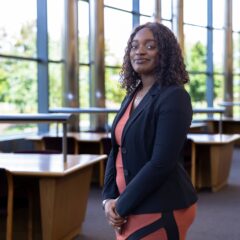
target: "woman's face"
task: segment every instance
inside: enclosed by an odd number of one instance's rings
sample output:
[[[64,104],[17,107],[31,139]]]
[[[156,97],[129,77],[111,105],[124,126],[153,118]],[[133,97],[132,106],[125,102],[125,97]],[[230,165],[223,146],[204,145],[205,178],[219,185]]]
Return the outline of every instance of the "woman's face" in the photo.
[[[153,74],[158,62],[158,50],[156,41],[154,38],[153,34],[150,29],[146,28],[143,28],[137,32],[131,43],[130,58],[133,69],[140,75],[146,75]]]

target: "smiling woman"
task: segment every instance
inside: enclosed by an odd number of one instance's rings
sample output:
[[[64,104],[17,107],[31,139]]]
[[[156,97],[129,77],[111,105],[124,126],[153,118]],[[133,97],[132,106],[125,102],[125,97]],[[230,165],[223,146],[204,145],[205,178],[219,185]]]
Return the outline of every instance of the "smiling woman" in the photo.
[[[107,163],[103,193],[103,204],[108,222],[115,230],[117,240],[135,240],[139,239],[150,240],[156,239],[169,240],[185,240],[187,232],[195,217],[197,196],[190,180],[181,163],[181,154],[192,117],[192,111],[190,98],[183,85],[188,82],[188,76],[178,42],[171,31],[164,25],[157,23],[147,23],[137,27],[130,36],[126,50],[121,74],[122,80],[122,87],[126,89],[127,95],[116,117],[112,127],[112,149]]]
[[[157,65],[158,57],[158,51],[156,42],[152,33],[149,29],[145,28],[143,28],[137,33],[132,42],[131,45],[130,57],[132,66],[135,71],[139,74],[147,75],[152,73],[152,72]]]

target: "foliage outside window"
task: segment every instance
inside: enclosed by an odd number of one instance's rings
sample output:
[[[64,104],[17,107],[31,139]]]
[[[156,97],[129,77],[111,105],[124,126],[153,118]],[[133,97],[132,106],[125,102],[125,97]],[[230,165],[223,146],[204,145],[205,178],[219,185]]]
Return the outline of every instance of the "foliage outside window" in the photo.
[[[0,104],[1,112],[6,114],[21,113],[37,113],[37,64],[34,58],[36,58],[36,1],[30,0],[16,1],[18,0],[9,0],[1,3],[0,12],[0,54],[4,55],[0,59]],[[1,124],[1,132],[5,134],[12,133],[20,133],[36,129],[36,126],[27,124],[17,125]],[[25,12],[19,11],[23,5],[28,6],[32,11]],[[24,58],[30,58],[25,60]]]

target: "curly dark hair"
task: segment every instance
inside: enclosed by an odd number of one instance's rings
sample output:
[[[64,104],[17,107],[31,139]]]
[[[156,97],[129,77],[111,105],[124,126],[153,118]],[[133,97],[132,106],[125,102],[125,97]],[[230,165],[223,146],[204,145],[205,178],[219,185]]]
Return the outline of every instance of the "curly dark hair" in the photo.
[[[158,55],[158,61],[159,65],[155,71],[155,76],[159,84],[163,86],[171,85],[175,84],[179,85],[183,85],[189,81],[189,77],[187,72],[185,66],[181,50],[177,40],[171,30],[162,24],[155,22],[149,22],[142,25],[137,26],[133,31],[128,41],[124,56],[122,68],[120,74],[120,82],[122,88],[126,89],[127,93],[132,92],[140,83],[141,85],[141,80],[137,73],[134,70],[131,64],[130,58],[131,44],[133,39],[138,31],[144,28],[148,28],[152,32],[157,44],[159,54]]]

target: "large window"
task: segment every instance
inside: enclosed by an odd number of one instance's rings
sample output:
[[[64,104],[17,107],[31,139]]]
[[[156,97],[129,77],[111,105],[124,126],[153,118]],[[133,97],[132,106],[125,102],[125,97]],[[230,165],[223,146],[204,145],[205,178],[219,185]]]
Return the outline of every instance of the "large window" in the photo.
[[[9,114],[14,113],[30,113],[37,112],[37,61],[36,57],[37,53],[36,46],[36,21],[37,13],[36,0],[24,0],[20,1],[16,0],[10,0],[8,1],[1,1],[0,8],[0,105],[1,113]],[[32,125],[6,125],[1,124],[1,132],[8,133],[14,133],[32,130]],[[23,6],[29,6],[27,8]]]
[[[78,1],[78,19],[79,47],[79,82],[79,103],[80,107],[89,107],[90,103],[90,63],[89,40],[90,20],[89,11],[89,2],[87,1],[80,1],[82,0]],[[90,118],[89,114],[80,114],[80,129],[84,130],[85,129],[89,129],[90,125]]]
[[[43,64],[42,59],[38,59],[37,34],[37,11],[37,3],[43,2],[35,0],[9,0],[0,2],[0,107],[2,113],[33,113],[38,111],[38,107],[41,103],[37,94],[42,79],[37,79],[39,64]],[[184,54],[186,65],[190,75],[190,83],[187,88],[191,95],[194,108],[213,104],[215,106],[224,99],[225,63],[224,59],[226,46],[225,39],[226,28],[225,23],[228,0],[184,0],[184,17],[183,21],[184,37]],[[104,30],[105,52],[105,79],[106,107],[118,107],[125,93],[119,86],[119,76],[128,39],[134,26],[153,20],[155,0],[104,0]],[[64,74],[63,69],[63,31],[64,24],[65,0],[47,0],[47,12],[41,9],[41,15],[47,16],[48,55],[45,59],[48,65],[48,77],[49,88],[40,90],[49,91],[49,108],[62,106]],[[89,39],[90,31],[90,5],[88,0],[78,0],[78,11],[79,59],[79,103],[81,107],[88,107],[90,103],[90,93],[91,85],[90,66],[94,61],[90,63]],[[240,102],[240,27],[238,13],[240,6],[239,0],[232,0],[233,46],[233,101]],[[166,0],[161,0],[161,11],[162,23],[172,28],[174,14],[176,13],[176,6],[173,5],[174,1]],[[26,125],[20,127],[1,125],[2,131],[20,132],[32,130],[32,126]],[[90,125],[90,116],[82,114],[80,119],[81,129],[87,129]],[[239,107],[234,107],[234,116],[240,116]],[[212,1],[212,13],[209,12],[209,5]]]
[[[119,75],[123,61],[124,52],[127,45],[127,41],[132,30],[132,5],[131,1],[108,1],[104,0],[104,12],[105,46],[105,80],[106,102],[106,107],[118,107],[124,95],[124,91],[120,88],[119,81]],[[119,33],[119,29],[125,29]]]
[[[232,0],[233,8],[233,20],[232,18],[233,24],[233,100],[237,102],[240,102],[240,30],[239,13],[238,9],[240,8],[240,1],[236,0]],[[240,108],[239,106],[235,106],[233,109],[233,113],[235,117],[236,116],[240,117]]]
[[[62,91],[63,75],[63,55],[62,57],[63,47],[62,45],[63,41],[63,25],[64,21],[63,17],[64,11],[64,0],[48,0],[47,3],[48,17],[47,15],[48,23],[48,53],[49,63],[48,67],[49,75],[49,107],[51,108],[58,107],[62,106],[62,95],[63,89]],[[58,6],[58,11],[56,11],[56,6]]]

